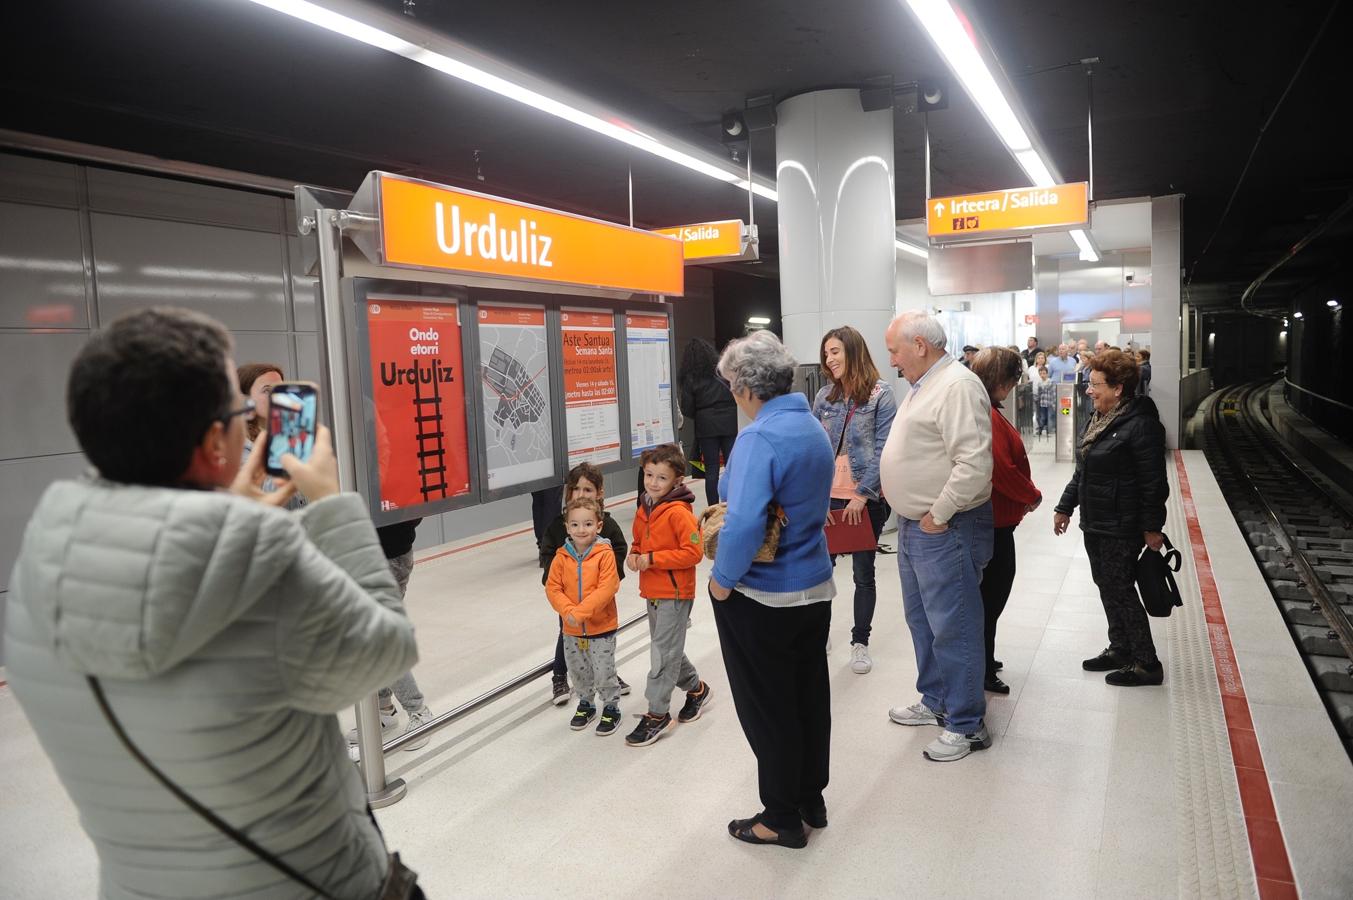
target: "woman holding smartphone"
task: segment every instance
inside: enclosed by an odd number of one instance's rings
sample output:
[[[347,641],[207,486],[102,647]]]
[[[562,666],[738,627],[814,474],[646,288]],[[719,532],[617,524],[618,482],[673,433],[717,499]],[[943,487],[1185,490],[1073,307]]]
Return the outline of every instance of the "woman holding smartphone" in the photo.
[[[845,326],[827,331],[820,344],[820,366],[826,382],[814,400],[812,412],[826,430],[835,455],[836,467],[830,493],[832,510],[844,510],[843,516],[847,524],[858,524],[867,515],[876,543],[890,511],[881,494],[879,460],[897,410],[892,388],[882,380],[861,334],[853,327]],[[875,549],[852,552],[854,586],[854,621],[851,639],[851,671],[865,675],[873,668],[868,646],[876,602]]]

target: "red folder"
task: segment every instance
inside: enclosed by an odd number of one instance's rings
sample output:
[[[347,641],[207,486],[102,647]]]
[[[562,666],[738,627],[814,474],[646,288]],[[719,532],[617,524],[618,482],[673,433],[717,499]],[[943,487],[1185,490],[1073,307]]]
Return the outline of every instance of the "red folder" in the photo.
[[[830,518],[825,530],[829,555],[836,555],[877,549],[877,539],[874,534],[872,523],[867,511],[862,511],[860,521],[853,525],[847,523],[845,517],[846,509],[830,510]]]

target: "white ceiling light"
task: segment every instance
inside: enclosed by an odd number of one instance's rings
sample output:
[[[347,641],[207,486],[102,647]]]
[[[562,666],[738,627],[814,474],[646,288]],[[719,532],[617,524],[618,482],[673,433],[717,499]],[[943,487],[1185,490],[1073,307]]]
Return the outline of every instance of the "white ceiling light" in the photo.
[[[771,319],[767,317],[753,316],[746,320],[748,324],[757,325],[770,325]]]
[[[524,83],[533,80],[543,87],[547,83],[519,73],[465,48],[449,39],[434,36],[409,19],[366,7],[349,0],[327,0],[326,6],[306,0],[250,0],[255,3],[369,45],[390,52],[679,165],[746,191],[749,187],[744,170],[689,145],[683,150],[679,141],[646,133],[599,107],[590,111],[580,103],[567,102]],[[779,200],[775,187],[753,180],[749,189],[756,195],[772,201]],[[490,71],[491,67],[520,78],[515,79]],[[353,16],[386,24],[380,28]],[[418,43],[400,36],[400,30],[417,39]],[[333,7],[347,10],[354,15],[339,13]],[[474,58],[481,66],[465,61]]]
[[[1034,144],[1032,128],[1025,128],[1026,116],[1021,114],[1012,88],[1003,90],[985,59],[974,27],[949,0],[904,0],[968,94],[1034,186],[1047,187],[1058,183],[1059,179],[1051,166]],[[1080,251],[1080,260],[1099,262],[1100,256],[1089,235],[1082,228],[1069,232]]]
[[[910,243],[899,240],[895,240],[895,246],[897,250],[924,259],[928,259],[928,252],[926,249]]]

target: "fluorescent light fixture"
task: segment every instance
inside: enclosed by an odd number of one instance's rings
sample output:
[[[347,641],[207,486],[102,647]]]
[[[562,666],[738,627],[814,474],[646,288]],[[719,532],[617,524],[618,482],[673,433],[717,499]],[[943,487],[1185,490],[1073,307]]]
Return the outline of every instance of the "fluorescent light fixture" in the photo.
[[[771,319],[767,317],[753,316],[746,320],[748,324],[757,325],[768,325],[771,323]]]
[[[1051,187],[1058,183],[1036,150],[1029,149],[1015,152],[1014,155],[1017,162],[1036,187]]]
[[[1300,320],[1300,319],[1304,318],[1304,313],[1300,311],[1295,311],[1293,314],[1293,318]]]
[[[1208,340],[1210,341],[1214,341],[1216,336],[1214,332],[1210,332],[1208,336]]]
[[[1286,338],[1288,333],[1286,329],[1279,331],[1279,337],[1282,338]]]
[[[1070,232],[1071,237],[1079,249],[1079,259],[1083,261],[1096,262],[1100,261],[1100,255],[1086,233],[1083,229],[1075,229]]]
[[[598,115],[426,46],[414,43],[388,31],[307,0],[250,0],[257,4],[405,58],[546,113],[743,190],[750,189],[744,173],[714,161],[715,157],[704,159],[675,147],[654,135],[645,133],[614,116]],[[753,182],[750,186],[752,193],[774,202],[778,200],[776,189]],[[341,2],[332,4],[355,11],[362,9],[354,4]],[[386,16],[378,10],[361,11],[370,15]],[[454,47],[455,43],[447,40],[446,45]],[[397,27],[418,27],[401,24]]]
[[[1326,305],[1331,308],[1336,308],[1340,306],[1340,301],[1336,299],[1331,299],[1326,301]]]
[[[907,4],[925,29],[950,68],[1011,153],[1031,148],[1031,142],[1009,101],[999,87],[982,57],[972,36],[969,23],[962,19],[947,0],[906,0]]]
[[[895,246],[897,250],[924,259],[928,259],[928,252],[926,249],[910,243],[899,240],[895,240]]]

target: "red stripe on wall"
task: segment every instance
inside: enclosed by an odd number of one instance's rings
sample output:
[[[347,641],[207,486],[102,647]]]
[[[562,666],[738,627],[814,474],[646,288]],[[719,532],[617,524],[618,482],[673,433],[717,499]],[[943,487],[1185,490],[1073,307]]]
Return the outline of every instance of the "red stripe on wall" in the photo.
[[[1259,893],[1261,900],[1298,897],[1283,834],[1277,818],[1271,789],[1256,736],[1242,679],[1235,658],[1210,561],[1191,493],[1182,452],[1174,451],[1182,498],[1222,702]]]

